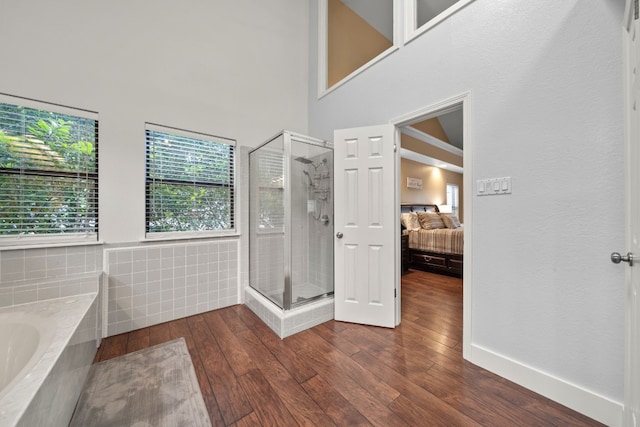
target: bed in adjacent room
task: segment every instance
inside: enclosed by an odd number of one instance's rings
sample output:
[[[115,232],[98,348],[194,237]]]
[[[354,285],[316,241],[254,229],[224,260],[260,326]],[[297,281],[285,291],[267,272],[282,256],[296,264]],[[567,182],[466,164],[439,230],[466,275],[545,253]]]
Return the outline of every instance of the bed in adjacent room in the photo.
[[[409,268],[462,277],[463,263],[464,228],[455,215],[448,213],[440,213],[437,205],[431,204],[401,204],[401,223],[403,238],[408,246],[407,261]]]

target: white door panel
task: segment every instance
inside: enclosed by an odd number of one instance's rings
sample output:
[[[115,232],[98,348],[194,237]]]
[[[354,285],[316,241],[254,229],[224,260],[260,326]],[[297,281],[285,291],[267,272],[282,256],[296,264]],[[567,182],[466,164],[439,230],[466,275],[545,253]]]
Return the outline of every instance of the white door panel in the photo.
[[[640,27],[638,19],[638,0],[627,0],[623,36],[624,43],[625,103],[625,136],[626,160],[626,253],[636,257],[633,263],[625,263],[626,275],[626,305],[625,391],[625,405],[624,426],[640,426],[640,270],[640,201],[640,126],[640,81],[638,74],[640,67]]]
[[[395,327],[395,226],[396,222],[395,191],[395,165],[394,142],[395,129],[392,124],[370,127],[338,130],[334,132],[335,212],[335,315],[336,320],[380,326]]]

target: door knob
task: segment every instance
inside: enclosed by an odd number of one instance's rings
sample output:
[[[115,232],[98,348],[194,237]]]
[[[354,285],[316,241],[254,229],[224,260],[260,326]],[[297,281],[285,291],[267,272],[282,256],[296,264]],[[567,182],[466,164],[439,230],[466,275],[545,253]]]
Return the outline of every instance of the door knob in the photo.
[[[611,261],[616,264],[618,264],[621,262],[625,262],[629,263],[630,266],[633,266],[633,254],[629,251],[626,256],[625,254],[624,256],[617,252],[613,252],[611,255]]]
[[[337,232],[336,235],[337,238],[339,239],[343,238],[343,233],[341,232]]]

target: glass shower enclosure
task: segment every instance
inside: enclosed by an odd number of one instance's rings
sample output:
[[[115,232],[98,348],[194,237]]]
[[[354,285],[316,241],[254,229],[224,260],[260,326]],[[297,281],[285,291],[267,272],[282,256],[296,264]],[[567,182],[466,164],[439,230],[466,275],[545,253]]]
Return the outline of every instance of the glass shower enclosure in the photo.
[[[250,261],[249,278],[250,286],[283,310],[289,310],[334,293],[333,270],[333,145],[328,142],[286,131],[283,131],[249,153],[249,204],[250,226],[249,247]]]

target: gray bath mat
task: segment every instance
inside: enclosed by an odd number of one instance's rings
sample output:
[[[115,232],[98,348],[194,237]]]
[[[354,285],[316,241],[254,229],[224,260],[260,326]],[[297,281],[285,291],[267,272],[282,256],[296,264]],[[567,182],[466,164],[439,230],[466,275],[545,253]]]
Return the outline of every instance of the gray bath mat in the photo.
[[[172,341],[92,365],[72,419],[70,426],[133,426],[137,427],[178,426],[211,426],[209,418],[190,357],[184,339],[180,338]]]

